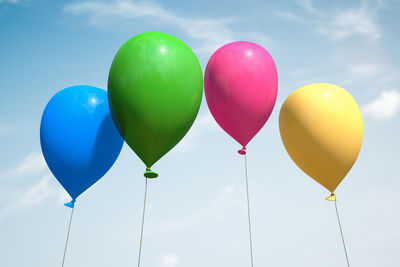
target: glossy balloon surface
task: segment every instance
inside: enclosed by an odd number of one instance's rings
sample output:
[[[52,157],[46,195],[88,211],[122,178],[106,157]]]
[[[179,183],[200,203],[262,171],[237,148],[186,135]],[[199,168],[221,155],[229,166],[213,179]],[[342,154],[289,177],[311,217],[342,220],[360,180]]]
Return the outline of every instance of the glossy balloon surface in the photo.
[[[277,95],[278,83],[277,70],[274,61],[269,53],[263,47],[251,42],[240,41],[227,44],[218,49],[211,57],[207,65],[205,73],[205,93],[208,106],[213,116],[219,125],[232,137],[244,147],[257,133],[264,125],[268,119],[274,107]]]
[[[351,169],[357,158],[361,148],[363,136],[363,126],[361,113],[357,104],[353,97],[345,90],[335,85],[324,83],[318,83],[305,86],[293,92],[285,101],[281,108],[279,120],[280,132],[283,143],[288,153],[294,162],[307,174],[330,191],[334,192],[337,187]]]
[[[42,151],[48,166],[56,178],[70,195],[74,199],[76,198],[96,182],[111,168],[118,156],[123,144],[123,140],[120,136],[112,120],[108,105],[107,92],[99,88],[88,86],[74,86],[65,89],[59,92],[50,99],[43,113],[41,122],[40,133],[40,138]]]
[[[203,82],[201,67],[195,55],[189,47],[179,39],[163,33],[152,32],[138,35],[127,41],[117,52],[110,69],[108,85],[108,94],[113,118],[121,134],[132,149],[149,168],[159,159],[176,145],[185,135],[195,120],[201,103]]]

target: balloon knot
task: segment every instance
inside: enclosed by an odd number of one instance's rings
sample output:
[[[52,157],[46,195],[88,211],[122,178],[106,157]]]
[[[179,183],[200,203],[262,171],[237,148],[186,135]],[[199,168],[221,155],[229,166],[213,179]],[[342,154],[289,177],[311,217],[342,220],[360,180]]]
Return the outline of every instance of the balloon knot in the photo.
[[[337,200],[335,194],[334,193],[330,193],[332,194],[325,199],[328,201],[336,201]]]
[[[238,151],[239,154],[241,155],[245,155],[246,153],[246,148],[244,145],[243,148],[239,150]]]
[[[157,178],[158,176],[158,174],[150,169],[148,166],[146,169],[146,173],[145,171],[144,176],[147,178]]]
[[[76,199],[73,199],[69,202],[64,204],[64,206],[71,208],[74,208],[74,205],[76,201]]]

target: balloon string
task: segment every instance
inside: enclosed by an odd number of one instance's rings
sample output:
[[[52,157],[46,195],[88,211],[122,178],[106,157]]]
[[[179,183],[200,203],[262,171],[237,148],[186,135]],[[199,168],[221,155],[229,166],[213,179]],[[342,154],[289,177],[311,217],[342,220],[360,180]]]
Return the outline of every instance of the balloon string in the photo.
[[[64,251],[62,263],[62,267],[64,267],[65,258],[68,244],[70,232],[72,221],[74,211],[74,207],[73,205],[70,217],[68,229],[66,241]]]
[[[339,214],[337,206],[337,202],[335,199],[334,203],[335,201],[335,206],[336,212],[338,223],[340,230],[342,241],[343,246],[346,258],[347,264],[348,267],[350,267],[348,256],[345,243],[344,237],[341,224],[339,216]]]
[[[145,213],[146,206],[147,192],[147,178],[145,178],[145,185],[144,202],[143,208],[142,221],[141,228],[140,243],[139,248],[138,263],[138,267],[140,267],[141,255],[142,246],[143,234],[144,225]]]
[[[244,154],[245,160],[245,169],[246,183],[247,201],[248,222],[249,234],[250,255],[251,261],[251,267],[253,267],[253,253],[252,238],[251,223],[250,210],[249,191],[248,183],[247,164],[247,158],[246,154]]]

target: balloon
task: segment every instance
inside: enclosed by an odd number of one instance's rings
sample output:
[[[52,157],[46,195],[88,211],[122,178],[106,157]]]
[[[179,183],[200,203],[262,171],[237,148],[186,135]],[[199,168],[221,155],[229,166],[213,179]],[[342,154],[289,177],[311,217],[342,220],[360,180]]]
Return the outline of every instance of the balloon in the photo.
[[[277,95],[278,83],[277,70],[274,62],[271,56],[263,47],[251,42],[240,41],[227,44],[218,49],[211,57],[207,65],[205,73],[205,93],[208,106],[214,118],[221,127],[224,130],[232,137],[244,147],[238,152],[245,155],[245,148],[248,143],[264,125],[268,119],[274,107]]]
[[[333,196],[335,190],[347,174],[352,167],[356,160],[360,151],[363,137],[363,127],[361,114],[358,105],[352,96],[345,90],[335,85],[324,83],[317,83],[305,86],[295,91],[286,99],[281,108],[279,120],[280,132],[283,143],[288,153],[292,159],[304,172],[331,192]]]
[[[123,140],[120,136],[112,120],[108,105],[107,94],[105,90],[90,86],[74,86],[65,89],[59,92],[50,99],[43,113],[41,122],[40,133],[41,148],[45,159],[50,169],[56,178],[74,200],[102,177],[111,167],[117,158],[123,145]]]
[[[138,35],[128,40],[118,51],[111,65],[108,83],[108,96],[113,119],[120,133],[131,148],[147,166],[146,177],[151,178],[157,177],[156,173],[151,171],[150,167],[177,144],[186,134],[195,120],[201,103],[203,82],[201,67],[195,55],[189,47],[180,40],[167,34],[155,32],[150,32]]]

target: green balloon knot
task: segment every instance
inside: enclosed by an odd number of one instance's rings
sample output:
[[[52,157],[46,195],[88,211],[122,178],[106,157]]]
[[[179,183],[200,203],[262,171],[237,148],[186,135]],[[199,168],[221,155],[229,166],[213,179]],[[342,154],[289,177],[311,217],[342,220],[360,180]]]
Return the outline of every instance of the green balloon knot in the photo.
[[[150,169],[150,167],[149,169],[147,166],[146,171],[144,174],[145,177],[148,178],[157,178],[158,176],[158,174]]]

